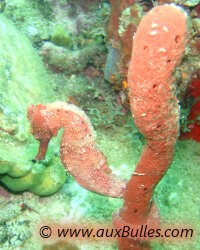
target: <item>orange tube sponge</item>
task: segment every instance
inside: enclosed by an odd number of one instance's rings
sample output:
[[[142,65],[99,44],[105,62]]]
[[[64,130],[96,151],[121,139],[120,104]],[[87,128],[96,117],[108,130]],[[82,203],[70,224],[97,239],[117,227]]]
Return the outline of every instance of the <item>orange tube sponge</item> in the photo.
[[[55,102],[55,103],[44,105],[40,104],[36,106],[32,105],[28,107],[28,113],[27,115],[31,125],[32,134],[40,143],[40,145],[36,160],[43,160],[45,157],[49,142],[53,136],[55,136],[60,128],[64,128],[60,146],[60,155],[62,163],[66,168],[74,177],[79,184],[86,189],[105,195],[113,197],[123,197],[123,193],[125,188],[125,183],[116,179],[111,175],[111,171],[104,155],[99,151],[95,141],[95,134],[87,116],[84,112],[74,105],[61,102]]]
[[[114,223],[116,227],[125,225],[128,223],[134,225],[141,225],[147,223],[151,212],[151,202],[154,190],[156,186],[161,179],[172,162],[174,150],[174,146],[179,133],[179,117],[180,111],[176,94],[176,89],[172,75],[175,67],[180,61],[184,52],[186,40],[186,32],[187,28],[186,21],[186,14],[179,8],[174,5],[165,5],[154,8],[148,12],[140,23],[135,36],[133,44],[132,58],[130,63],[128,81],[130,92],[129,94],[132,114],[136,125],[144,136],[146,140],[146,145],[142,153],[141,157],[131,178],[127,185],[124,197],[124,203],[119,215],[114,217]],[[120,249],[136,249],[130,247],[129,243],[119,242]],[[135,248],[139,250],[144,248]]]

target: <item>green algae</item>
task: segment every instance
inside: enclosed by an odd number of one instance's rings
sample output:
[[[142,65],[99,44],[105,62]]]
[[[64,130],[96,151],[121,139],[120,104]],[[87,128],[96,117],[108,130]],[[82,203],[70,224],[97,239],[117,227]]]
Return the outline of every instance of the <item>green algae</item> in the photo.
[[[57,26],[54,31],[51,38],[51,42],[56,45],[59,46],[67,48],[71,48],[72,44],[71,38],[70,36],[65,30],[62,26]]]

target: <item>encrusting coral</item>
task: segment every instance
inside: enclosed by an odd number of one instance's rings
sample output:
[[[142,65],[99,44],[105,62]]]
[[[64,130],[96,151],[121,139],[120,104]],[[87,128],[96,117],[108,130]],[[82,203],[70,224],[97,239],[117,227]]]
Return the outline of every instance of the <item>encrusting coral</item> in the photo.
[[[172,75],[175,67],[180,61],[184,52],[186,40],[186,32],[187,28],[186,21],[186,14],[174,5],[164,5],[151,9],[140,23],[134,38],[132,58],[130,64],[128,78],[129,90],[130,88],[129,96],[131,104],[131,110],[136,125],[144,136],[146,140],[146,145],[143,150],[141,157],[131,178],[127,184],[124,199],[124,203],[120,213],[115,213],[113,219],[115,227],[119,228],[128,225],[133,229],[140,228],[142,224],[147,224],[150,228],[154,228],[155,223],[159,223],[158,212],[157,214],[155,204],[152,200],[155,187],[161,179],[172,162],[174,150],[174,146],[179,134],[179,122],[180,110],[176,96],[176,89]],[[118,238],[119,249],[151,249],[149,241],[145,242],[127,238]]]
[[[52,195],[60,189],[64,183],[66,179],[65,172],[64,168],[53,165],[45,166],[41,163],[32,164],[27,162],[20,166],[19,166],[14,163],[7,162],[3,161],[0,161],[0,180],[6,187],[15,192],[29,191],[37,195],[43,196]]]
[[[40,145],[36,160],[43,160],[45,157],[49,142],[53,136],[56,136],[58,130],[62,128],[64,129],[61,141],[60,150],[60,157],[63,164],[66,168],[74,177],[79,184],[86,189],[105,195],[113,197],[122,197],[125,187],[125,183],[116,179],[112,175],[105,157],[98,149],[95,140],[95,134],[89,120],[84,112],[74,105],[61,102],[55,102],[55,103],[44,105],[40,104],[36,106],[32,105],[28,107],[28,118],[31,124],[31,129],[34,136],[40,143]]]
[[[0,48],[0,90],[1,94],[0,103],[0,185],[3,184],[13,192],[29,191],[41,196],[46,195],[51,195],[59,190],[66,180],[65,169],[59,162],[54,162],[58,159],[52,152],[46,161],[37,163],[32,162],[32,157],[35,143],[29,134],[29,125],[26,116],[26,111],[28,103],[51,102],[55,94],[49,86],[49,79],[42,61],[33,48],[30,41],[16,29],[16,28],[7,18],[0,14],[0,35],[1,39]],[[53,159],[54,164],[51,163]]]

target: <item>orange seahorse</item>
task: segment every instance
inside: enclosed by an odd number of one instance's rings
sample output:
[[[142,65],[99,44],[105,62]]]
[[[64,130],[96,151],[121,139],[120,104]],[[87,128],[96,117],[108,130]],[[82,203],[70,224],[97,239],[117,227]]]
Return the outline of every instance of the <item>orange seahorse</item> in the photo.
[[[35,159],[37,160],[44,160],[48,146],[48,145],[52,137],[57,135],[58,130],[62,128],[64,129],[60,146],[60,157],[63,164],[66,168],[74,177],[77,182],[84,188],[107,196],[116,197],[123,197],[125,186],[125,182],[115,179],[112,175],[105,157],[98,148],[95,142],[95,133],[86,114],[80,109],[77,106],[63,102],[55,102],[50,104],[44,105],[40,104],[36,106],[32,105],[28,106],[27,115],[31,125],[31,132],[36,140],[40,142],[39,149]]]

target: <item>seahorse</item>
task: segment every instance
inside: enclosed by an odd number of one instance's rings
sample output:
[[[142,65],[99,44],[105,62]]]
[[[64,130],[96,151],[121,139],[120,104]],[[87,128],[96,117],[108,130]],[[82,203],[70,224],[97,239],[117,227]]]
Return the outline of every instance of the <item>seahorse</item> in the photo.
[[[125,186],[125,182],[119,180],[114,178],[108,165],[106,158],[99,149],[95,141],[96,135],[87,115],[81,109],[74,105],[63,102],[55,102],[53,103],[44,105],[42,104],[35,105],[31,104],[27,110],[27,116],[31,126],[31,132],[36,140],[40,143],[38,152],[35,158],[35,161],[44,160],[47,151],[48,145],[52,137],[56,136],[58,131],[63,127],[63,132],[60,145],[60,158],[63,164],[70,174],[71,173],[79,185],[88,190],[108,196],[113,197],[123,197]]]

